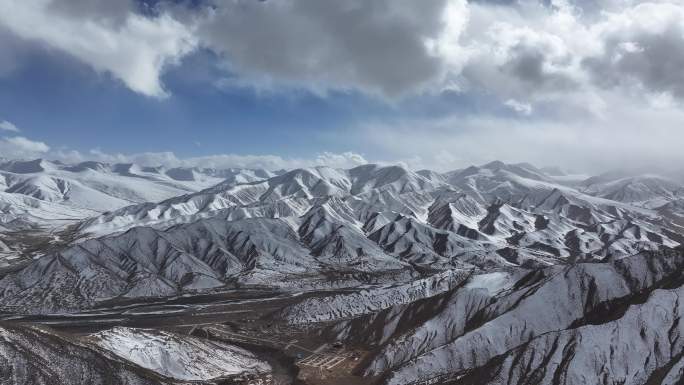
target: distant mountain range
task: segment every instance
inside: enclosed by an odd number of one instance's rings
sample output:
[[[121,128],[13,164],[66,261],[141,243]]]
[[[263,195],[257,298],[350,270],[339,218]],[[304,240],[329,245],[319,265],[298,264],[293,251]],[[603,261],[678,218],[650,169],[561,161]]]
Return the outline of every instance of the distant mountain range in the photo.
[[[7,161],[0,164],[0,189],[2,193],[0,205],[8,201],[13,203],[12,207],[3,206],[1,222],[6,225],[32,225],[51,224],[55,221],[86,217],[137,203],[158,201],[207,188],[223,181],[248,182],[269,177],[275,174],[259,170],[228,169],[224,170],[187,168],[142,167],[132,164],[107,164],[95,162],[85,162],[74,165],[69,165],[39,159],[31,161]]]

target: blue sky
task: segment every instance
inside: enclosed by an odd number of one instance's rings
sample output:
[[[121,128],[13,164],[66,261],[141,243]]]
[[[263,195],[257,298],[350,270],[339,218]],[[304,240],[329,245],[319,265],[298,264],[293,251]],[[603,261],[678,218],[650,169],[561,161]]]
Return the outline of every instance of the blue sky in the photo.
[[[452,169],[496,159],[586,170],[645,164],[658,167],[682,161],[675,145],[684,141],[680,127],[684,77],[668,69],[684,65],[684,53],[673,52],[684,45],[684,8],[676,2],[602,1],[590,3],[566,1],[468,2],[464,0],[429,0],[419,5],[409,0],[337,1],[328,0],[148,2],[91,0],[0,0],[0,99],[0,119],[19,130],[0,130],[0,156],[12,158],[46,157],[71,162],[89,159],[179,165],[285,168],[321,164],[344,167],[364,162],[402,163],[413,168]]]
[[[444,116],[460,109],[466,114],[477,108],[474,97],[463,98],[457,92],[391,101],[384,100],[355,91],[331,91],[322,96],[303,89],[260,91],[245,87],[224,88],[215,83],[217,78],[230,77],[230,73],[217,71],[213,55],[200,51],[185,57],[181,63],[163,74],[162,80],[172,94],[163,99],[153,98],[132,91],[118,80],[107,74],[101,74],[60,52],[35,47],[23,60],[22,65],[9,76],[0,78],[0,116],[21,128],[25,134],[49,143],[56,148],[87,150],[96,148],[106,152],[120,152],[124,153],[170,151],[184,157],[226,152],[242,154],[276,153],[287,157],[312,156],[323,151],[342,152],[353,149],[372,152],[372,147],[366,147],[362,140],[340,140],[338,135],[328,136],[369,121],[390,121],[407,117]]]
[[[172,92],[168,98],[158,99],[132,92],[117,80],[107,75],[102,75],[60,53],[36,50],[12,76],[0,79],[0,115],[20,127],[28,134],[57,146],[85,150],[96,147],[109,152],[173,151],[186,157],[221,152],[253,153],[277,151],[287,155],[317,151],[309,147],[332,151],[344,150],[340,143],[328,142],[319,135],[328,130],[337,130],[354,121],[356,114],[371,115],[382,114],[386,106],[358,95],[338,94],[320,97],[304,92],[260,95],[250,88],[221,89],[195,73],[207,70],[195,66],[207,65],[199,54],[184,58],[184,63],[164,74],[163,81]]]

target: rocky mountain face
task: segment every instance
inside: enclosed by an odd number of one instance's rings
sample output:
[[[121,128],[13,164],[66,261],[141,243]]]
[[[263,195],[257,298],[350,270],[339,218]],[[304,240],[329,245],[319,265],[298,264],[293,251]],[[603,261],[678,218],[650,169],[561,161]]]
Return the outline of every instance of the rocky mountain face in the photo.
[[[119,361],[111,354],[64,338],[54,333],[35,328],[7,326],[1,325],[0,330],[0,383],[21,385],[104,384],[151,385],[175,383],[133,364]]]
[[[0,165],[10,175],[75,173],[69,189],[48,190],[8,187],[3,196],[37,202],[41,209],[73,207],[71,201],[83,204],[70,223],[71,237],[19,268],[9,270],[0,275],[0,310],[6,314],[88,314],[140,302],[151,303],[257,290],[280,293],[292,299],[268,313],[269,321],[295,328],[313,328],[324,341],[343,341],[366,352],[354,374],[386,384],[674,384],[684,382],[684,365],[680,299],[684,289],[682,245],[684,241],[684,187],[674,179],[652,176],[605,175],[576,182],[558,170],[542,170],[527,164],[510,165],[498,161],[442,174],[427,170],[415,172],[396,166],[366,165],[347,170],[318,167],[279,173],[249,170],[162,170],[94,164],[75,166],[40,163]],[[137,367],[173,381],[211,379],[221,375],[216,367],[252,368],[258,373],[270,370],[247,351],[199,344],[159,333],[107,329],[84,340],[89,349],[103,349]],[[183,192],[107,210],[88,205],[76,184],[92,187],[101,175],[141,179],[159,186],[188,189]],[[190,371],[164,372],[165,365],[155,358],[158,347],[155,340],[172,349]],[[210,367],[192,370],[191,355],[217,350],[232,352],[229,361],[204,360]],[[31,329],[8,326],[11,338],[32,333],[30,339],[48,338]],[[117,187],[106,194],[125,194]],[[211,372],[206,379],[192,376]]]
[[[680,337],[684,331],[680,301],[684,289],[683,260],[680,253],[658,256],[640,255],[609,263],[585,263],[564,267],[556,266],[532,272],[498,293],[482,293],[480,287],[464,288],[449,294],[446,305],[440,306],[413,330],[404,331],[380,347],[379,352],[366,366],[366,373],[386,373],[385,384],[406,384],[430,378],[446,383],[549,383],[580,384],[603,378],[603,383],[648,383],[649,379],[682,363],[683,342]],[[682,381],[681,372],[676,378]]]
[[[399,304],[359,316],[338,315],[338,321],[323,332],[329,338],[362,345],[373,352],[359,370],[365,376],[380,376],[382,384],[560,384],[677,384],[684,381],[684,347],[681,299],[684,292],[683,256],[680,251],[642,254],[611,262],[595,262],[535,269],[521,276],[513,276],[509,273],[490,273],[468,277],[467,284],[406,304]]]

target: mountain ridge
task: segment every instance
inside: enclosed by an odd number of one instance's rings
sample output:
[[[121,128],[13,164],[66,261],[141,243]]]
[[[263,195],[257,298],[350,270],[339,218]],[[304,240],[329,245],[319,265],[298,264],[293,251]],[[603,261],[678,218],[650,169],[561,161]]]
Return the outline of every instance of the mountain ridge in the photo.
[[[72,383],[63,368],[70,367],[95,382],[107,377],[97,367],[112,368],[115,378],[128,377],[131,383],[187,383],[187,379],[249,383],[249,379],[280,374],[294,383],[296,374],[311,375],[309,367],[293,354],[339,355],[346,368],[325,372],[325,376],[354,368],[345,382],[367,380],[375,385],[550,384],[585,384],[600,378],[608,385],[682,382],[682,324],[684,207],[676,180],[648,175],[591,179],[583,185],[550,175],[532,165],[495,162],[446,173],[422,170],[417,173],[400,166],[365,165],[349,169],[314,167],[276,173],[254,170],[229,170],[218,183],[154,202],[137,203],[105,212],[74,209],[64,197],[90,197],[69,194],[92,184],[93,177],[51,184],[44,181],[71,173],[145,180],[169,172],[162,168],[90,163],[75,167],[41,161],[7,167],[22,174],[5,171],[11,190],[0,192],[6,222],[53,223],[59,215],[71,216],[62,230],[36,236],[12,226],[0,226],[1,253],[14,257],[14,236],[31,247],[28,259],[0,271],[0,334],[9,343],[0,344],[0,362],[16,362],[34,371],[42,383]],[[203,178],[196,169],[170,171],[177,183],[192,183]],[[56,354],[66,348],[73,355],[45,362],[45,370],[31,366],[31,361]],[[275,360],[282,354],[291,356],[287,364]],[[36,214],[53,212],[53,217],[41,218]]]

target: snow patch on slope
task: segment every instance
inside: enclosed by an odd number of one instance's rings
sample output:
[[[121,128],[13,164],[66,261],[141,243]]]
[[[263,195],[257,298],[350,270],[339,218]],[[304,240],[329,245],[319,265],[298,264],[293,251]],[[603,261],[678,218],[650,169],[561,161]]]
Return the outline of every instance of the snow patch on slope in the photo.
[[[491,273],[481,274],[473,276],[464,287],[467,289],[474,289],[478,288],[487,290],[490,295],[495,295],[498,293],[511,287],[516,282],[510,274],[503,272],[493,272]]]
[[[108,350],[121,357],[165,376],[183,380],[207,380],[244,373],[258,373],[270,371],[270,367],[267,363],[260,360],[250,352],[239,347],[185,336],[181,336],[165,332],[119,327],[91,335],[97,345]]]

